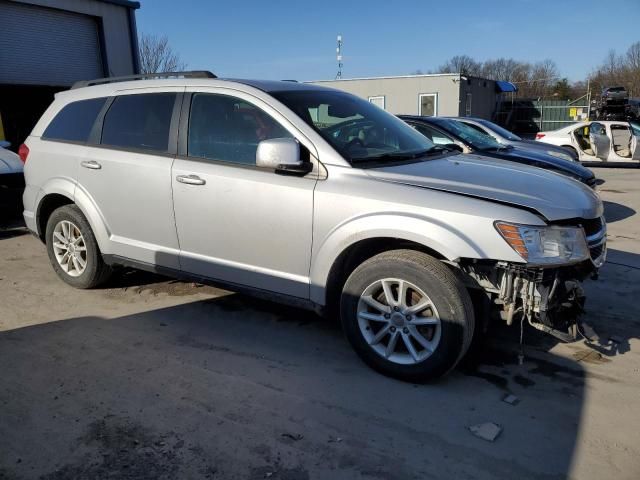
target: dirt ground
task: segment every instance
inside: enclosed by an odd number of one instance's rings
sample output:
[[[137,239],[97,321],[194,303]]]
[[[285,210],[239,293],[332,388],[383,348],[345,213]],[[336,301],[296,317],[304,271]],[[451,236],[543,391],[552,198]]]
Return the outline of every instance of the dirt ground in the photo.
[[[596,341],[561,344],[527,329],[525,364],[517,365],[517,328],[494,327],[477,369],[461,368],[436,385],[413,385],[386,378],[365,367],[351,350],[335,323],[324,321],[309,313],[215,289],[136,272],[119,274],[106,289],[77,292],[55,278],[42,244],[20,229],[0,232],[0,479],[202,478],[219,479],[426,479],[430,478],[481,479],[640,479],[640,220],[640,170],[596,169],[609,225],[609,260],[597,282],[589,282],[586,320],[599,336]],[[485,422],[498,423],[504,430],[493,443],[473,436],[467,427]],[[513,406],[502,400],[509,392],[520,400]]]

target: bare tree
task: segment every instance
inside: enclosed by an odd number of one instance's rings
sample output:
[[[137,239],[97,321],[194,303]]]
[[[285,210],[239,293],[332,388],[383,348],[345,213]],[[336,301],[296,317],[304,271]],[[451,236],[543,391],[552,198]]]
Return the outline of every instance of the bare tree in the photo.
[[[481,64],[470,57],[466,55],[457,55],[448,60],[448,61],[439,67],[437,73],[458,73],[470,75],[479,75],[481,67]]]
[[[187,66],[169,44],[167,36],[157,36],[143,33],[140,38],[139,44],[140,54],[140,67],[142,73],[152,73],[178,71],[186,70]]]
[[[598,92],[602,88],[614,86],[623,86],[629,91],[632,96],[638,96],[640,93],[640,42],[634,42],[628,49],[625,55],[618,55],[615,51],[611,50],[607,55],[600,66],[598,66],[590,76],[592,91]]]

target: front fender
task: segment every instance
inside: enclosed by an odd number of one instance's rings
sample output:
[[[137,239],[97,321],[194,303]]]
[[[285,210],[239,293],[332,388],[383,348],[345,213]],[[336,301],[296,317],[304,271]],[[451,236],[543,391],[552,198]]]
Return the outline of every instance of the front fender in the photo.
[[[486,236],[497,237],[497,233],[490,222],[475,229],[471,225],[466,225],[465,231],[474,233],[474,239],[451,224],[405,213],[387,213],[383,214],[367,215],[351,219],[339,225],[321,240],[318,246],[314,245],[310,272],[311,300],[321,305],[325,305],[325,290],[332,265],[342,252],[359,241],[376,238],[393,238],[415,242],[437,252],[448,260],[454,260],[458,258],[497,258],[517,262],[523,260],[506,244],[495,244],[489,249],[480,245],[477,240],[485,240],[482,245],[487,245]]]

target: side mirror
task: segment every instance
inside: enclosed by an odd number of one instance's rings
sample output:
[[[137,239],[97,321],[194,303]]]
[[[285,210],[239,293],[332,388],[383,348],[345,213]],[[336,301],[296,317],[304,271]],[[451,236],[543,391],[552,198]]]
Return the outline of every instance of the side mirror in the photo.
[[[295,139],[289,138],[277,138],[261,141],[258,145],[256,156],[256,165],[259,167],[273,169],[278,173],[303,175],[308,173],[314,168],[311,162],[301,160],[299,143]]]

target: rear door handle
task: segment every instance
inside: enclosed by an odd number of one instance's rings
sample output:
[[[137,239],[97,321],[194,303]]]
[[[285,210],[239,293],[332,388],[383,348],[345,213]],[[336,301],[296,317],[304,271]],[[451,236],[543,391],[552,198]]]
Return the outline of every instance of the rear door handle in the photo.
[[[96,170],[99,169],[101,169],[101,164],[95,161],[82,161],[81,164],[82,167]]]
[[[206,181],[196,175],[179,175],[175,178],[178,182],[190,185],[205,185]]]

